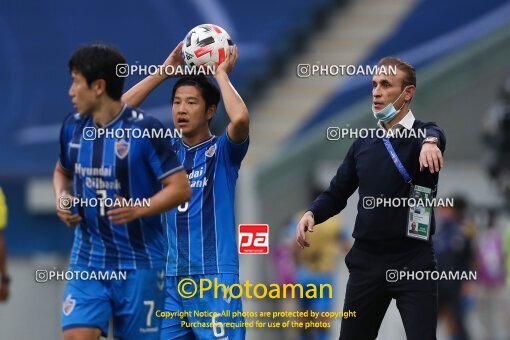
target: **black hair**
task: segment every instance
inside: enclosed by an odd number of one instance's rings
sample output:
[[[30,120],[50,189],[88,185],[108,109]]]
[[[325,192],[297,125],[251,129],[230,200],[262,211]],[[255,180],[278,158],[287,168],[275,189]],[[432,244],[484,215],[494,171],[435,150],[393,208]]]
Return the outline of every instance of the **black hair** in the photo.
[[[106,92],[108,96],[115,100],[120,100],[123,91],[124,81],[125,77],[119,77],[117,74],[118,65],[126,65],[126,61],[123,55],[117,50],[109,46],[102,44],[92,44],[80,48],[73,53],[68,63],[70,72],[76,71],[83,75],[86,80],[89,87],[95,80],[103,79],[106,84]]]
[[[186,76],[179,79],[175,84],[173,88],[171,100],[173,104],[176,91],[179,87],[184,86],[193,86],[199,89],[205,102],[206,106],[206,112],[210,106],[214,105],[217,107],[220,100],[220,91],[209,78],[203,75],[199,75],[197,76]]]

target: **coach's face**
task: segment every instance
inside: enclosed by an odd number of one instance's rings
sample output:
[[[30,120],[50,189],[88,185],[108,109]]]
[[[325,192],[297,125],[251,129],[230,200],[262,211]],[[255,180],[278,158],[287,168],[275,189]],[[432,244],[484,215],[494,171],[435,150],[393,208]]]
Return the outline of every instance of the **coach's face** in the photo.
[[[183,135],[192,135],[205,129],[209,129],[208,122],[210,118],[212,118],[214,111],[210,108],[206,111],[206,104],[201,92],[197,87],[190,85],[184,85],[176,89],[172,106],[173,121],[176,128],[182,130]]]
[[[80,114],[89,114],[92,112],[98,101],[98,95],[96,87],[97,87],[96,81],[89,86],[87,82],[85,77],[80,73],[74,70],[71,72],[72,82],[71,86],[69,90],[69,94],[72,100],[73,105]]]
[[[405,75],[403,71],[397,69],[397,75],[383,75],[381,74],[373,76],[372,83],[373,87],[372,92],[373,97],[372,97],[375,110],[379,111],[386,107],[388,104],[393,103],[397,109],[401,107],[405,101],[410,101],[411,95],[407,93],[401,96],[403,90],[402,86]]]

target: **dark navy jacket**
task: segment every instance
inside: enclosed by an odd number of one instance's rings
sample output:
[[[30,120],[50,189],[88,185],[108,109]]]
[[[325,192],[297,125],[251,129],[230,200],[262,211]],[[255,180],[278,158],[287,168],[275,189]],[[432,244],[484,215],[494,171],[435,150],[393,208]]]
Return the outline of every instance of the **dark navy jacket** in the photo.
[[[407,238],[406,231],[408,212],[408,207],[376,207],[372,209],[365,209],[362,204],[363,198],[368,196],[389,198],[404,197],[409,197],[410,185],[406,183],[396,167],[384,145],[383,140],[375,137],[359,138],[351,145],[343,162],[338,169],[329,186],[322,194],[317,197],[308,210],[314,214],[315,223],[319,224],[338,213],[345,208],[348,199],[359,187],[359,195],[358,212],[353,233],[357,244],[362,244],[373,250],[396,250],[411,247],[418,242],[426,242]],[[400,160],[411,177],[414,184],[431,188],[437,192],[438,173],[430,174],[427,167],[420,173],[419,168],[419,157],[424,138],[399,138],[393,137],[390,141]],[[435,123],[426,123],[415,119],[412,130],[426,129],[426,137],[433,136],[438,138],[438,146],[444,155],[446,141],[444,133]],[[435,226],[434,216],[431,218],[431,237],[434,232]]]

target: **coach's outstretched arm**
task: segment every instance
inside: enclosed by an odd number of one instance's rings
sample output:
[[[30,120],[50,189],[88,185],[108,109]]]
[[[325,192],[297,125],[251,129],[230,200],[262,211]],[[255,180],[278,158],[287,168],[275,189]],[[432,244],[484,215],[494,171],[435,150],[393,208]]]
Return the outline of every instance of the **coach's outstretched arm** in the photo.
[[[229,138],[235,143],[241,143],[246,139],[249,133],[249,112],[243,100],[230,81],[228,75],[235,65],[238,55],[238,50],[235,44],[232,49],[232,53],[227,53],[226,59],[216,68],[214,76],[219,86],[227,114],[230,120],[227,130]]]
[[[343,162],[338,169],[336,174],[331,181],[329,187],[314,200],[307,212],[303,215],[296,228],[296,240],[301,248],[309,247],[310,243],[306,239],[306,232],[313,232],[313,227],[317,224],[321,223],[340,212],[347,205],[347,201],[357,188],[359,183],[356,172],[354,151],[357,141],[351,145]]]
[[[148,76],[139,82],[122,95],[121,101],[130,106],[136,107],[140,106],[149,94],[166,79],[170,77],[170,75],[163,73],[156,73]],[[164,70],[166,66],[173,66],[174,70],[178,66],[184,63],[182,56],[182,40],[167,58],[163,64]]]
[[[443,154],[445,150],[446,142],[446,138],[443,130],[435,123],[431,122],[432,123],[427,123],[423,126],[426,130],[426,137],[434,137],[437,141],[437,143],[423,143],[425,139],[422,140],[422,147],[419,158],[420,166],[420,171],[423,171],[427,167],[431,174],[435,172],[437,173],[444,167]]]

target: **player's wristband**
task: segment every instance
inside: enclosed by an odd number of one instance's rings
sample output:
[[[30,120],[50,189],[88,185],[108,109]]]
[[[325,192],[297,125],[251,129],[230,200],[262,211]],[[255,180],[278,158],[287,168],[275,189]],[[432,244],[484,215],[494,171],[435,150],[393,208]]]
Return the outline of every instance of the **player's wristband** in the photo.
[[[0,283],[5,284],[9,284],[11,282],[11,278],[8,276],[2,276],[0,279]]]

